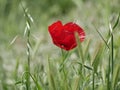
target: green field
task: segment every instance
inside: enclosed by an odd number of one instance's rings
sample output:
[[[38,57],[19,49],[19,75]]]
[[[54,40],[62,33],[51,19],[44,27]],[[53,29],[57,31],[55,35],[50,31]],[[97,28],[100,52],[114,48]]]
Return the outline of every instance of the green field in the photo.
[[[0,90],[120,90],[120,0],[0,0]],[[69,51],[65,51],[54,45],[48,31],[48,26],[57,21],[61,20],[64,24],[70,22],[74,22],[81,26],[85,30],[86,36],[84,42],[80,43],[79,42],[77,47]]]

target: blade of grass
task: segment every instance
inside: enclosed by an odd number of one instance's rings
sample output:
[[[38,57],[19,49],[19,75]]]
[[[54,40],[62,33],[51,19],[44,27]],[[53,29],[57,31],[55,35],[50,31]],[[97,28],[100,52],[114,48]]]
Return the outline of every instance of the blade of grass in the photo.
[[[16,84],[18,84],[22,82],[23,83],[24,83],[24,79],[26,74],[28,75],[28,73],[30,77],[31,77],[35,84],[38,90],[42,90],[42,88],[38,82],[30,72],[27,71],[23,73],[22,77],[22,81],[18,81]]]
[[[84,67],[89,70],[93,70],[93,68],[84,64]],[[77,63],[81,65],[83,64],[79,62],[75,62]]]
[[[113,26],[113,28],[109,22],[109,32],[107,36],[108,37],[110,38],[107,40],[107,44],[109,44],[111,39],[111,30],[113,34],[113,31],[117,26],[119,22],[120,14],[120,12],[115,23]]]
[[[0,80],[1,88],[4,90],[8,90],[7,85],[6,79],[6,75],[5,70],[3,66],[3,59],[0,54]]]
[[[62,57],[62,63],[60,65],[59,71],[61,72],[63,70],[64,66],[67,61],[67,59],[70,55],[72,52],[70,52],[70,51],[65,53],[63,50],[64,49],[61,49]]]
[[[120,12],[115,23],[113,27],[113,31],[115,29],[119,22]]]
[[[78,90],[79,85],[79,81],[80,77],[79,76],[75,76],[74,79],[72,87],[72,90]]]
[[[92,86],[92,90],[96,89],[95,88],[95,77],[94,73],[95,75],[94,71],[94,69],[92,74],[93,76],[92,75],[93,80],[91,81],[93,81]]]
[[[77,32],[75,33],[76,41],[78,46],[78,50],[79,56],[81,58],[83,65],[84,63],[84,57],[82,47],[79,37],[78,33]]]
[[[88,60],[89,54],[89,49],[91,41],[91,39],[89,39],[87,45],[86,43],[86,47],[84,51],[84,58],[85,56]],[[90,61],[90,58],[89,59]]]
[[[104,42],[108,49],[110,49],[107,42],[106,41],[102,35],[97,29],[95,26],[95,29],[101,38]]]
[[[77,46],[79,48],[77,48],[80,60],[81,60],[82,64],[82,67],[80,64],[80,69],[81,73],[85,74],[84,65],[84,60],[85,62],[84,58],[82,46],[80,40],[78,33],[76,32],[75,34]]]
[[[16,64],[15,69],[13,75],[15,79],[16,81],[17,79],[18,75],[17,77],[18,73],[19,63],[20,57],[18,57],[16,61]]]
[[[41,43],[41,40],[38,40],[34,48],[32,55],[32,58],[33,60],[36,54],[39,49],[38,49]]]
[[[15,42],[18,37],[18,35],[16,35],[10,43],[11,46],[14,42]]]
[[[120,65],[118,64],[115,68],[113,75],[112,82],[112,90],[117,90],[115,89],[117,84],[117,83],[119,79],[120,69]]]
[[[95,52],[93,59],[92,65],[94,69],[94,73],[97,73],[97,70],[102,56],[103,52],[103,48],[104,48],[102,44],[100,43],[96,49]]]
[[[112,70],[111,68],[112,74],[113,76],[114,63],[114,40],[113,42],[114,39],[113,34],[113,30],[111,24],[109,22],[109,27],[111,39],[111,51],[110,49],[111,53],[111,61],[112,67],[111,65]]]
[[[118,25],[118,22],[119,22],[119,16],[120,16],[120,12],[116,21],[112,29],[112,26],[111,23],[109,23],[109,32],[110,32],[110,36],[108,40],[108,45],[110,43],[111,46],[111,48],[110,48],[110,55],[111,57],[110,57],[111,61],[109,61],[109,69],[110,69],[110,64],[111,64],[111,76],[113,78],[113,72],[114,72],[114,36],[113,36],[113,31],[116,27]],[[108,78],[109,80],[108,80],[109,81],[108,84],[112,82],[112,85],[113,85],[113,80],[112,79],[110,79],[110,70],[109,70],[109,78]],[[111,43],[110,42],[111,42]],[[110,63],[111,62],[111,63]]]
[[[50,59],[48,57],[47,64],[47,72],[49,84],[50,90],[56,90],[56,87],[54,79],[51,68],[50,63]]]
[[[83,75],[83,79],[81,79],[80,85],[80,89],[83,89],[85,87],[83,86],[84,80],[83,81],[85,74],[84,62],[85,62],[83,51],[82,44],[81,46],[80,38],[77,32],[76,31],[75,35],[77,46],[77,48],[80,60],[82,63],[83,64],[79,66],[79,74],[82,78]]]
[[[110,79],[111,73],[111,57],[109,53],[108,67],[107,80],[107,90],[110,90],[111,88],[111,77]]]

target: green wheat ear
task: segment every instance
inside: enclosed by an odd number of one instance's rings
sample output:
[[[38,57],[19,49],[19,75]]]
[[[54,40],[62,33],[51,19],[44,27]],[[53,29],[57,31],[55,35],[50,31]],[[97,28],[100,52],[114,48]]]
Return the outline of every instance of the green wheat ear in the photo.
[[[31,87],[30,82],[30,74],[29,73],[31,72],[30,68],[31,56],[31,45],[30,41],[31,31],[31,23],[33,23],[33,20],[31,16],[27,11],[27,9],[25,9],[22,3],[22,0],[20,0],[20,4],[23,10],[23,11],[25,18],[26,22],[26,26],[24,32],[24,36],[26,36],[27,40],[26,45],[27,43],[27,64],[25,66],[26,71],[29,72],[28,74],[27,72],[25,79],[26,77],[26,83],[25,81],[26,89],[29,90],[30,90]]]

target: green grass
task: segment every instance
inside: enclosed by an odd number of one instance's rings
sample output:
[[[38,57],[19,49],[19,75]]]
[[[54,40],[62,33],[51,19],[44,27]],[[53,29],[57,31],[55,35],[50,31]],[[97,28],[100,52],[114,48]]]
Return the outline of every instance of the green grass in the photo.
[[[119,0],[85,0],[59,0],[61,1],[54,0],[48,1],[50,0],[36,0],[32,1],[26,0],[13,0],[9,1],[5,0],[0,0],[0,16],[0,77],[0,90],[119,90],[120,88],[120,35],[119,31],[120,25],[120,15],[119,8],[120,10]],[[54,45],[51,40],[50,36],[48,32],[48,26],[56,20],[60,20],[64,23],[71,21],[78,23],[78,24],[85,29],[86,35],[85,41],[81,43],[79,42],[77,47],[69,52],[62,50]],[[76,40],[79,41],[77,36],[76,34]]]

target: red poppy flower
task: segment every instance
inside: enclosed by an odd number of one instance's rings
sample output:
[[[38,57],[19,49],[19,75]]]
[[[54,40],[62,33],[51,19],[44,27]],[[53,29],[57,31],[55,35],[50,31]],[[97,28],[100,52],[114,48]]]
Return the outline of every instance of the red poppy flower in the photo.
[[[58,21],[54,23],[48,27],[49,32],[52,38],[54,44],[59,47],[66,50],[70,50],[76,47],[77,45],[75,37],[75,32],[77,32],[79,36],[80,40],[80,42],[84,41],[85,35],[85,33],[83,29],[75,23],[71,22],[68,23],[64,25],[60,22],[62,21]]]

